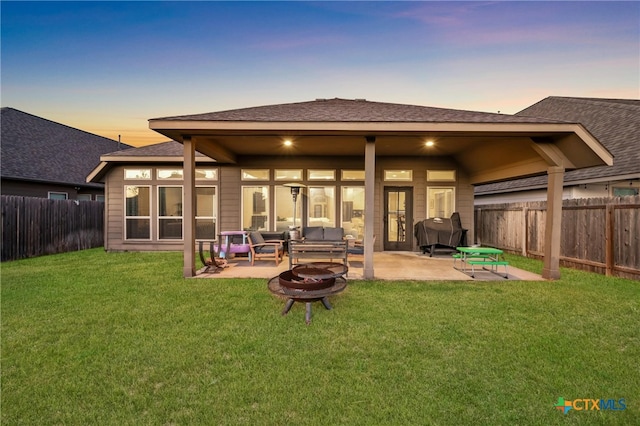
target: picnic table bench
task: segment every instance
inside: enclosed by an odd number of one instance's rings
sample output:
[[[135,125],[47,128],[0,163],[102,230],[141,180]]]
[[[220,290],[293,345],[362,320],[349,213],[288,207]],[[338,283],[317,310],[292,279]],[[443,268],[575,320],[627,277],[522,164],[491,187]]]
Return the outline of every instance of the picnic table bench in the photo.
[[[461,270],[466,271],[465,265],[471,266],[471,277],[475,279],[475,267],[479,266],[484,269],[494,273],[498,273],[498,266],[504,266],[505,270],[504,278],[508,280],[508,262],[500,258],[504,252],[499,249],[488,247],[457,247],[458,252],[452,256],[454,260],[454,268],[458,269],[456,266],[457,259],[461,261]]]
[[[294,264],[298,264],[300,259],[320,259],[332,261],[336,259],[341,261],[347,265],[347,241],[342,240],[338,241],[332,241],[324,240],[320,241],[308,240],[291,240],[289,243],[289,268],[292,269]]]

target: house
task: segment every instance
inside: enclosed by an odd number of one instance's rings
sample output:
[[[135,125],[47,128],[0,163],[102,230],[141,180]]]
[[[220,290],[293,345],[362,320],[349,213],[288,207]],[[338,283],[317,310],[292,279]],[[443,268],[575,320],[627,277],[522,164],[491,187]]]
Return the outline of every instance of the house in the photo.
[[[603,166],[569,171],[565,174],[563,194],[563,199],[603,197],[613,197],[640,194],[640,100],[632,100],[562,97],[548,97],[516,114],[515,116],[547,118],[582,124],[591,133],[611,152],[615,159],[614,166]],[[475,191],[475,205],[529,201],[546,201],[546,175],[476,186]]]
[[[104,184],[97,182],[87,182],[86,177],[99,162],[101,155],[123,148],[130,148],[128,145],[39,117],[8,107],[2,107],[1,112],[1,194],[57,199],[94,200],[104,201]]]
[[[88,182],[106,182],[106,247],[113,250],[176,249],[184,251],[184,277],[195,276],[195,244],[209,224],[214,223],[217,230],[281,230],[293,225],[343,226],[345,232],[376,244],[364,246],[364,278],[374,277],[373,251],[414,250],[413,223],[429,217],[446,217],[458,211],[464,228],[470,229],[469,239],[473,242],[474,185],[548,173],[551,178],[547,196],[551,199],[544,275],[549,278],[559,277],[559,240],[555,237],[560,220],[558,204],[565,170],[613,164],[611,155],[582,125],[538,118],[336,98],[183,116],[151,119],[150,128],[183,145],[182,158],[142,157],[137,161],[123,161],[127,153],[103,156],[101,166],[89,175]],[[301,190],[301,200],[294,204],[291,195],[292,186]],[[197,151],[216,161],[203,162]]]

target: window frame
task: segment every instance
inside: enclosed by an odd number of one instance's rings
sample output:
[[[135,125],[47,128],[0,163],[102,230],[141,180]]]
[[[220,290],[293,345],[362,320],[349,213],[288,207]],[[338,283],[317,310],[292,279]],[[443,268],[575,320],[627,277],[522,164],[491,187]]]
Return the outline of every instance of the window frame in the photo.
[[[270,169],[256,169],[242,168],[241,171],[241,181],[246,182],[264,182],[270,180]],[[260,176],[252,178],[246,176],[250,171],[256,172],[256,174],[265,173],[266,171],[266,177]]]
[[[153,168],[126,168],[126,166],[123,170],[123,179],[126,180],[143,180],[145,181],[152,180],[153,170]],[[149,172],[147,177],[143,176],[128,177],[126,173],[130,171],[145,171]]]
[[[365,181],[365,170],[348,169],[345,169],[341,170],[341,180],[350,182],[357,181]],[[346,176],[346,173],[356,173],[361,174],[361,177],[350,177]]]
[[[270,194],[272,185],[265,184],[263,185],[241,185],[241,222],[240,220],[241,229],[245,230],[270,231]],[[263,195],[267,194],[264,199],[265,205],[264,215],[255,212],[255,205],[251,206],[252,210],[249,216],[253,219],[254,216],[266,216],[263,228],[253,229],[253,223],[249,224],[245,223],[245,190],[249,188],[253,188],[255,193],[257,188],[260,188]]]
[[[452,209],[451,213],[456,212],[456,187],[453,185],[449,186],[427,186],[426,195],[426,218],[432,218],[436,217],[447,218],[452,215],[446,217],[440,216],[430,216],[430,205],[431,203],[435,204],[435,201],[430,200],[430,190],[435,190],[439,189],[448,190],[452,190],[452,205],[451,209]]]
[[[195,215],[196,226],[195,237],[197,241],[209,241],[209,238],[198,238],[197,231],[197,224],[198,220],[207,220],[212,219],[214,224],[214,235],[213,239],[216,239],[218,228],[218,223],[217,218],[218,214],[219,204],[218,194],[219,194],[217,185],[196,185],[196,198],[197,196],[197,188],[214,188],[214,199],[213,216],[199,216],[197,210],[197,204],[196,206]]]
[[[409,169],[410,170],[404,169],[385,169],[383,172],[383,177],[385,182],[413,182],[413,170]],[[408,174],[408,178],[401,177],[397,177],[389,176],[390,173]]]
[[[455,169],[438,170],[434,169],[430,169],[426,171],[426,178],[427,182],[456,182],[457,178],[457,174]],[[435,177],[439,173],[452,173],[453,177]]]
[[[153,201],[153,194],[152,185],[149,184],[145,185],[133,185],[124,185],[124,219],[123,236],[125,242],[132,241],[152,241],[153,231],[152,211]],[[148,188],[149,192],[149,204],[148,208],[149,214],[148,216],[133,216],[127,215],[127,198],[128,187],[135,187],[139,188],[141,187]],[[149,226],[149,238],[128,238],[127,231],[127,223],[128,219],[135,219],[137,220],[144,219],[148,220]]]
[[[157,241],[184,241],[184,189],[183,185],[166,185],[158,184],[156,187],[156,212],[157,236],[156,234]],[[160,202],[161,201],[160,192],[162,188],[180,188],[181,197],[180,216],[161,216],[160,213],[161,209]],[[161,221],[166,221],[171,219],[175,220],[179,219],[181,223],[180,230],[181,228],[180,238],[173,238],[161,237]]]
[[[295,181],[293,182],[303,181],[304,171],[303,169],[274,169],[274,181]],[[297,177],[293,176],[279,175],[279,173],[284,173],[289,172],[297,173]]]
[[[67,200],[69,199],[69,195],[67,192],[53,191],[48,191],[48,199],[55,200]],[[59,196],[63,196],[63,198],[56,198],[55,196]],[[52,195],[55,197],[52,198]]]
[[[307,180],[315,182],[331,182],[336,181],[336,169],[307,169]],[[323,173],[327,173],[331,175],[326,177],[322,176]],[[314,174],[320,174],[320,176],[314,176]]]
[[[326,203],[330,205],[326,205],[327,212],[330,212],[332,217],[332,222],[323,223],[323,226],[328,227],[335,227],[338,218],[336,214],[336,206],[338,202],[337,195],[337,187],[334,185],[310,185],[306,187],[307,193],[307,226],[313,226],[309,224],[313,221],[311,220],[325,217],[328,219],[330,218],[326,216],[315,217],[317,216],[312,216],[317,205],[322,205],[318,203],[314,203],[312,195],[312,190],[319,188],[326,190],[327,189],[331,189],[333,193],[333,199],[331,203]]]
[[[156,178],[157,180],[162,182],[167,181],[184,181],[184,172],[182,168],[157,167],[155,171],[156,173]],[[178,172],[180,176],[178,177],[162,177],[160,174],[164,172]]]

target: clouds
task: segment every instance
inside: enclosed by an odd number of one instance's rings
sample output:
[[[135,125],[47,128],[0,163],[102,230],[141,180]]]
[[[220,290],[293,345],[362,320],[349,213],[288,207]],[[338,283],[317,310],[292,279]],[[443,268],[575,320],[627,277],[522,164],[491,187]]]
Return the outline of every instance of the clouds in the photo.
[[[100,121],[106,111],[121,112],[121,123],[139,122],[135,138],[148,126],[140,117],[166,116],[319,98],[342,97],[511,113],[550,95],[639,97],[639,2],[474,2],[45,2],[34,8],[30,3],[2,2],[2,102],[6,105],[74,125],[68,117],[95,112],[96,128],[105,130]],[[120,127],[114,134],[125,133]]]

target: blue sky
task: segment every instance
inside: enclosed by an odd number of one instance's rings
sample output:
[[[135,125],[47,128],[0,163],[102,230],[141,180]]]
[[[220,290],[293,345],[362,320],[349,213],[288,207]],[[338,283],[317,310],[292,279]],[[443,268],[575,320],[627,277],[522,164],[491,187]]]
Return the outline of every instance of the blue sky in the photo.
[[[640,98],[640,2],[419,2],[14,2],[1,1],[1,60],[2,104],[101,135],[137,146],[166,140],[148,129],[148,118],[338,97],[512,114],[548,96]]]

